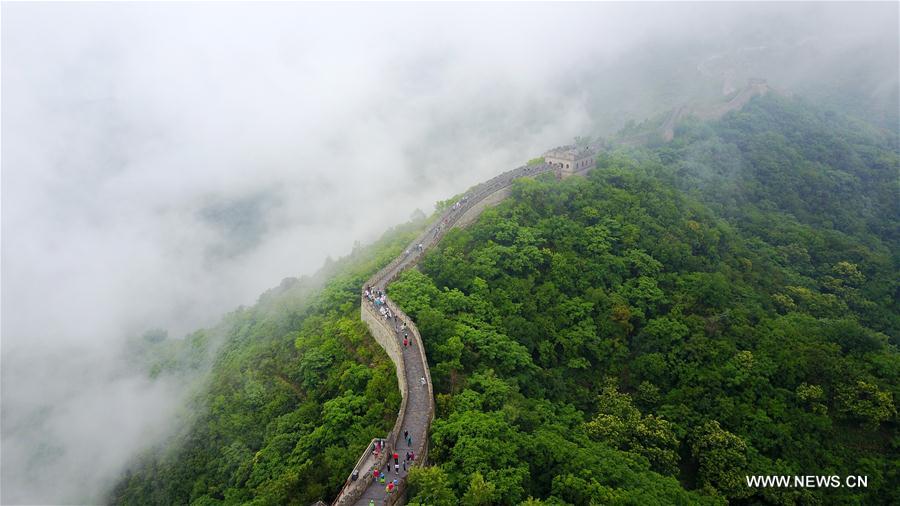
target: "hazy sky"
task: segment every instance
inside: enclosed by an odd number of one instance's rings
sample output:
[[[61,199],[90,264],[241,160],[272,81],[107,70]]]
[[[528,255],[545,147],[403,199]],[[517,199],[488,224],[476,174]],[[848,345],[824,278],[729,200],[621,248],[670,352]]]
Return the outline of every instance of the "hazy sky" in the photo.
[[[211,323],[238,304],[252,304],[260,293],[288,276],[313,273],[327,256],[347,255],[356,239],[366,243],[419,208],[430,213],[433,203],[580,135],[599,134],[672,104],[695,83],[719,86],[698,70],[700,62],[765,42],[768,48],[814,47],[804,72],[828,73],[832,48],[853,56],[859,46],[885,47],[896,56],[897,6],[703,4],[438,4],[2,4],[2,503],[54,503],[95,501],[137,449],[164,434],[181,389],[171,381],[150,382],[118,360],[123,339],[160,326],[176,337]],[[873,80],[871,93],[893,93],[897,69],[873,63],[889,77]]]

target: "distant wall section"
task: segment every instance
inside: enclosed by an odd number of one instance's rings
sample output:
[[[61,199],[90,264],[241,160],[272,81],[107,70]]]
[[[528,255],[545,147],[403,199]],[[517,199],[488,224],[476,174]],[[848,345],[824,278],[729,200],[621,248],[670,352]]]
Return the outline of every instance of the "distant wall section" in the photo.
[[[483,211],[490,207],[496,206],[511,195],[512,190],[511,186],[507,186],[499,190],[482,199],[471,207],[461,216],[458,219],[451,228],[464,228],[476,221]]]

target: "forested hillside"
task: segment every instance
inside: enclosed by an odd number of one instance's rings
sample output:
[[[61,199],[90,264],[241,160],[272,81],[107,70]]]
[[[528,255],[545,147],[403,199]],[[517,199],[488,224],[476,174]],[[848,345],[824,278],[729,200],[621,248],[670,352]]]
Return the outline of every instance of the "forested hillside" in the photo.
[[[232,312],[217,328],[196,332],[185,339],[143,343],[149,375],[180,374],[186,368],[197,367],[216,339],[223,339],[206,383],[195,387],[198,393],[184,410],[187,428],[162,446],[148,451],[135,463],[112,493],[111,504],[307,504],[335,497],[362,450],[374,436],[383,436],[392,426],[401,400],[393,365],[359,319],[359,288],[370,275],[397,255],[425,223],[422,219],[389,232],[373,246],[356,249],[351,256],[330,264],[314,278],[290,279],[261,296],[257,305]],[[148,335],[144,340],[159,341],[159,337]]]
[[[896,137],[792,100],[767,96],[713,124],[686,123],[673,143],[659,148],[606,153],[588,178],[520,180],[509,201],[487,212],[469,229],[453,232],[423,260],[420,271],[407,271],[388,291],[416,321],[427,347],[437,400],[431,455],[436,467],[412,474],[414,504],[513,504],[532,498],[531,504],[686,504],[707,502],[799,504],[891,504],[900,494],[900,442],[896,404],[900,396],[900,314],[898,310],[898,153]],[[870,480],[866,489],[750,489],[745,475],[866,475]]]
[[[413,504],[760,504],[889,504],[900,492],[897,402],[900,397],[900,311],[898,307],[898,150],[896,136],[795,101],[769,95],[714,123],[684,121],[672,143],[651,148],[625,148],[603,153],[587,178],[518,180],[511,197],[467,229],[451,231],[416,270],[406,271],[388,292],[416,321],[426,346],[437,403],[429,456],[435,466],[410,473]],[[258,304],[232,313],[219,326],[175,341],[152,333],[136,342],[149,375],[170,375],[198,367],[215,348],[212,372],[184,411],[188,429],[140,457],[109,498],[115,504],[306,504],[334,497],[369,438],[387,433],[400,400],[392,365],[359,320],[359,288],[371,273],[398,254],[424,222],[416,222],[386,234],[381,241],[331,265],[315,279],[289,280],[262,296]],[[867,489],[749,489],[744,476],[769,475],[868,475]]]

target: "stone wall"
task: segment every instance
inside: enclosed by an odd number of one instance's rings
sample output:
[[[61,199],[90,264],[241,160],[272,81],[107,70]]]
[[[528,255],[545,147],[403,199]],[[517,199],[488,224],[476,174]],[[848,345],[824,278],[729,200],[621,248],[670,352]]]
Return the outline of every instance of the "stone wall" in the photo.
[[[380,314],[375,311],[368,300],[364,296],[361,300],[361,319],[367,326],[371,334],[388,355],[394,364],[402,399],[394,427],[385,439],[385,446],[376,462],[369,469],[359,469],[359,463],[364,462],[371,447],[371,443],[367,446],[357,464],[361,476],[355,481],[348,479],[335,501],[333,506],[344,506],[354,504],[373,481],[373,476],[370,471],[374,468],[384,470],[388,464],[389,456],[393,453],[396,436],[400,433],[402,423],[405,417],[408,395],[408,384],[403,374],[405,368],[402,350],[391,329]]]
[[[511,186],[505,186],[487,196],[471,207],[454,223],[453,227],[463,228],[476,221],[483,211],[488,208],[497,205],[508,197],[511,193]]]
[[[383,290],[402,271],[415,265],[428,249],[438,243],[452,227],[463,227],[475,221],[484,210],[499,203],[511,194],[511,182],[518,177],[531,177],[553,170],[546,164],[532,166],[523,166],[503,173],[472,188],[465,203],[458,209],[447,209],[438,218],[433,225],[416,238],[405,253],[397,257],[367,281],[367,286]],[[390,324],[376,311],[365,297],[361,297],[361,318],[366,324],[374,338],[385,351],[394,364],[402,399],[394,427],[385,439],[385,448],[374,467],[385,469],[389,455],[393,453],[396,441],[407,415],[410,379],[405,376],[406,366],[402,348]],[[425,465],[428,455],[428,434],[434,418],[433,386],[421,336],[413,321],[387,297],[386,305],[402,321],[406,323],[414,345],[421,351],[418,355],[424,375],[427,379],[427,397],[430,401],[427,407],[424,435],[416,443],[417,465]],[[360,477],[356,481],[348,480],[333,504],[342,506],[355,504],[373,481],[370,469],[360,471]],[[404,478],[393,496],[386,498],[382,504],[394,504],[405,500],[407,483]],[[357,464],[364,463],[371,448],[369,444]]]
[[[423,353],[419,355],[421,362],[427,381],[428,397],[434,400],[433,386],[431,380],[430,369],[424,351],[424,345],[420,333],[410,317],[392,301],[388,299],[387,304],[391,311],[399,317],[403,321],[407,323],[407,329],[411,335],[413,346],[417,346]],[[415,450],[420,462],[423,464],[427,462],[428,446],[428,438],[423,438],[418,444]],[[428,411],[428,424],[426,430],[428,434],[435,415],[434,406],[432,402]]]
[[[373,480],[375,478],[370,471],[371,467],[364,467],[365,463],[369,456],[369,451],[379,438],[373,438],[359,459],[354,467],[354,471],[358,471],[360,473],[356,481],[349,477],[344,486],[341,490],[334,504],[337,505],[346,505],[351,504],[357,500]]]
[[[377,467],[383,470],[389,454],[393,453],[395,440],[400,433],[402,424],[405,419],[408,397],[408,381],[402,371],[405,371],[404,358],[400,345],[395,338],[392,330],[382,317],[377,313],[367,301],[363,300],[361,304],[363,320],[367,325],[376,340],[385,350],[394,363],[402,398],[395,425],[385,439],[386,445]],[[412,327],[410,320],[407,324]]]
[[[368,300],[363,299],[361,306],[361,317],[363,322],[367,324],[371,334],[388,355],[395,365],[398,383],[403,398],[407,397],[407,382],[403,375],[404,367],[404,358],[401,347],[394,335],[393,331],[385,322],[384,318],[373,310]]]

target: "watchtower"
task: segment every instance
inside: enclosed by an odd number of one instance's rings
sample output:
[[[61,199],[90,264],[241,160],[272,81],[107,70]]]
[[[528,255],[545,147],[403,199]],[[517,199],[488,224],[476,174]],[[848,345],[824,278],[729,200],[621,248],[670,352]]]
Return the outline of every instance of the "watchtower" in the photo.
[[[586,147],[580,148],[573,146],[565,146],[552,149],[544,154],[545,162],[554,168],[557,177],[561,179],[569,176],[577,172],[587,170],[593,166],[595,162],[594,157],[594,152]]]

